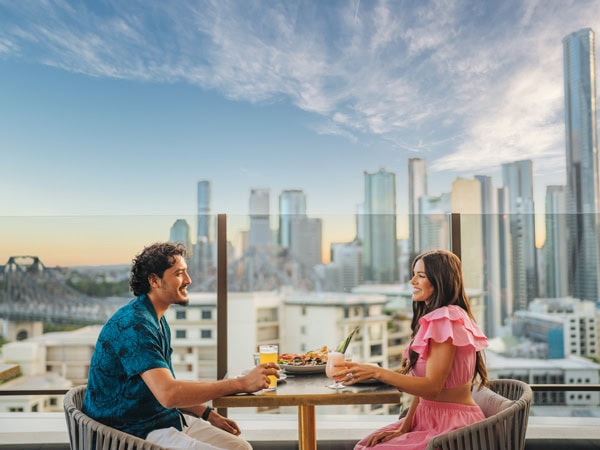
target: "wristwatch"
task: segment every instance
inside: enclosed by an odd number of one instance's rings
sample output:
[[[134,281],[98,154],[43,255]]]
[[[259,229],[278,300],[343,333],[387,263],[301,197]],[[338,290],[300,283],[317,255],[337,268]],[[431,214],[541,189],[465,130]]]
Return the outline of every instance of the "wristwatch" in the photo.
[[[207,405],[201,417],[203,420],[208,421],[209,416],[213,408]]]

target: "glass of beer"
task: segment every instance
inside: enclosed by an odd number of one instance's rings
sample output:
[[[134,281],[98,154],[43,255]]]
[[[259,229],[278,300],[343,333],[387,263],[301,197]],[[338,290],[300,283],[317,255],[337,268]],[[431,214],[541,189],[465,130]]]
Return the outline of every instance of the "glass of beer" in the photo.
[[[261,364],[268,363],[277,363],[278,357],[278,345],[259,345],[260,361]],[[277,384],[277,377],[273,375],[269,375],[270,382],[269,387],[264,390],[271,391],[276,390]]]

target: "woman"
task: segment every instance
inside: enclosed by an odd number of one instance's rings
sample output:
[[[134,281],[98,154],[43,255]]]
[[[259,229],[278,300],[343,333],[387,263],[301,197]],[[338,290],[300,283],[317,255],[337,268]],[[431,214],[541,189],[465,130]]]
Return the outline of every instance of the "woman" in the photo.
[[[336,378],[348,385],[364,380],[373,378],[396,387],[401,391],[413,395],[413,400],[406,416],[394,423],[380,429],[360,441],[354,448],[359,450],[374,447],[378,449],[425,449],[429,441],[435,436],[473,423],[485,418],[481,410],[473,400],[471,393],[472,386],[477,380],[480,385],[488,385],[487,373],[481,350],[487,347],[487,338],[475,323],[465,291],[462,277],[461,262],[457,256],[447,251],[435,250],[418,255],[413,263],[413,276],[411,280],[413,305],[412,340],[404,355],[403,368],[400,373],[366,364],[347,363],[346,370],[338,372]]]

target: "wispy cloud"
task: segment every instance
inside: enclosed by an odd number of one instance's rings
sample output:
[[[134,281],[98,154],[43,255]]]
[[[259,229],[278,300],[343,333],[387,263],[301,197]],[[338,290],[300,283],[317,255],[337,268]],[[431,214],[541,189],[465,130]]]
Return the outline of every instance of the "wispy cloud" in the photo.
[[[562,37],[574,30],[599,23],[600,13],[598,2],[579,0],[476,2],[464,0],[395,1],[297,2],[215,0],[180,2],[106,2],[75,4],[59,0],[40,2],[18,2],[0,0],[0,58],[19,58],[93,76],[161,82],[185,82],[218,91],[230,99],[257,103],[287,101],[323,120],[315,132],[343,136],[352,141],[366,134],[382,139],[399,152],[422,153],[431,160],[432,170],[480,171],[516,159],[534,158],[539,171],[559,172],[564,144],[562,113]]]

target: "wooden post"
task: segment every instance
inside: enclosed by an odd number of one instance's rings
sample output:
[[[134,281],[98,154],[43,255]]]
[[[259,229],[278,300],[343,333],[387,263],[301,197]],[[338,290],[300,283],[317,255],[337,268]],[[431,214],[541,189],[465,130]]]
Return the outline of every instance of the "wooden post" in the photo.
[[[217,379],[224,379],[228,370],[227,364],[228,356],[228,321],[227,306],[228,302],[227,257],[227,222],[225,213],[217,215]],[[227,408],[219,409],[220,414],[227,417]]]
[[[461,259],[461,219],[459,213],[451,213],[451,251],[458,256],[459,259]]]

